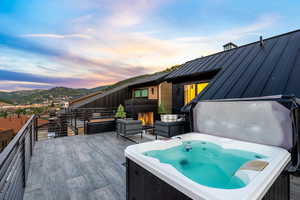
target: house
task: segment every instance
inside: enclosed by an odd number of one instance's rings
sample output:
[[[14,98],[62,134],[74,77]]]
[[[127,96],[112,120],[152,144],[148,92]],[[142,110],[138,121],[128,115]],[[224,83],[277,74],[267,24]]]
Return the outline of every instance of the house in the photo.
[[[186,62],[182,67],[173,71],[165,77],[165,80],[172,83],[172,91],[173,97],[172,104],[174,113],[178,113],[182,107],[192,100],[196,101],[200,100],[219,99],[238,98],[255,97],[275,95],[294,95],[299,98],[300,94],[299,73],[300,75],[300,30],[290,32],[265,39],[260,38],[260,40],[246,45],[240,46],[230,44],[230,48],[224,46],[224,51],[216,53],[211,55]]]
[[[119,86],[97,95],[87,96],[82,97],[78,100],[74,100],[70,105],[70,109],[83,108],[116,108],[121,104],[125,106],[125,109],[129,117],[142,120],[144,125],[152,125],[158,117],[158,109],[159,105],[163,105],[166,112],[171,112],[172,104],[172,84],[165,81],[164,78],[169,72],[162,72],[144,76],[133,81]]]
[[[3,117],[0,118],[0,129],[7,130],[12,129],[13,133],[13,136],[15,136],[21,128],[22,128],[29,118],[28,116],[24,115],[20,115],[19,117],[15,115],[9,115],[9,116],[5,118]]]
[[[162,106],[166,112],[171,112],[172,103],[171,98],[172,100],[172,84],[164,81],[164,77],[169,73],[164,72],[162,73],[158,73],[138,81],[132,84],[128,87],[129,91],[129,99],[125,101],[125,109],[127,113],[129,113],[130,117],[141,120],[144,125],[153,125],[156,119],[158,119],[158,107]]]
[[[12,139],[13,139],[14,135],[13,129],[9,129],[3,130],[5,129],[0,129],[0,152],[7,146]]]

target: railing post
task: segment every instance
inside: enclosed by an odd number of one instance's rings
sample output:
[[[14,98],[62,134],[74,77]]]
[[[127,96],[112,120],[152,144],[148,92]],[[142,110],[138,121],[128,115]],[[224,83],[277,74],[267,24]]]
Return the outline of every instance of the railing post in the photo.
[[[24,134],[23,138],[20,139],[19,144],[20,146],[20,141],[22,146],[23,144],[22,157],[22,164],[23,180],[23,186],[25,189],[26,183],[26,156],[25,152],[26,144],[25,145],[26,139],[26,134]],[[27,128],[24,130],[27,131]]]
[[[75,113],[75,126],[74,131],[75,129],[75,135],[78,135],[77,126],[77,113]]]
[[[38,141],[38,127],[37,129],[38,123],[38,119],[36,116],[34,119],[34,131],[35,141]]]
[[[30,142],[30,156],[32,156],[33,152],[33,134],[34,128],[33,130],[34,121],[35,120],[33,120],[30,125],[30,130],[29,128],[30,134],[29,133],[30,141],[29,139]]]

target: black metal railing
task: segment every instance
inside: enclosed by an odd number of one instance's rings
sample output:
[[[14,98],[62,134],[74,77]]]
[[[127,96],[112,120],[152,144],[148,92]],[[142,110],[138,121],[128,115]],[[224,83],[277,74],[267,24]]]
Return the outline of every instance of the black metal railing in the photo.
[[[153,99],[133,98],[135,99],[130,99],[125,101],[125,111],[130,114],[133,115],[138,114],[136,113],[147,112],[152,112],[156,113],[158,109],[158,101],[157,99]]]
[[[125,105],[156,105],[158,104],[158,100],[156,99],[139,98],[131,98],[133,99],[129,99],[125,101]]]
[[[24,191],[29,170],[31,155],[32,157],[34,145],[37,140],[37,119],[34,114],[26,123],[17,134],[0,154],[0,200],[4,199],[15,200],[23,200]]]
[[[79,127],[80,127],[84,128],[83,133],[85,134],[89,133],[87,124],[92,125],[91,121],[100,120],[104,120],[101,122],[97,122],[105,124],[109,123],[105,120],[108,119],[114,119],[117,108],[111,108],[70,108],[63,111],[59,116],[63,114],[63,115],[66,119],[68,127],[71,128],[75,135],[78,135],[78,131]]]

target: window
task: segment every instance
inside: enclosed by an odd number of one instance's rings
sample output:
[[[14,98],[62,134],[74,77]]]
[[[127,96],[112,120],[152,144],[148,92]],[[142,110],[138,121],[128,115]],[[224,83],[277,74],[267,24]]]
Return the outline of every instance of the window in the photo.
[[[141,90],[135,90],[134,96],[137,97],[141,97]]]
[[[151,88],[151,94],[154,95],[154,88]]]
[[[197,95],[201,93],[205,88],[208,84],[209,83],[200,83],[198,84],[197,85]]]
[[[141,89],[142,97],[148,97],[148,90],[147,89],[143,89],[142,91]]]
[[[206,82],[204,83],[192,84],[188,85],[184,85],[184,103],[187,104],[192,100],[199,94],[203,91],[203,89],[209,84]]]
[[[148,89],[139,89],[134,91],[134,96],[135,98],[144,97],[148,97]]]

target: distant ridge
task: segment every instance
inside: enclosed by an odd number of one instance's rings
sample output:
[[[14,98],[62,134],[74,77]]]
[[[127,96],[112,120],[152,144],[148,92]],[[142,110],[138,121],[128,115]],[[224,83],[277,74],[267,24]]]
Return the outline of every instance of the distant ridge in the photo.
[[[65,97],[70,98],[67,100],[78,98],[82,96],[101,91],[105,89],[110,86],[102,86],[90,89],[82,88],[77,89],[64,87],[56,87],[46,90],[39,90],[41,89],[33,90],[27,90],[8,92],[0,92],[0,103],[13,104],[28,104],[41,103],[47,100],[55,100],[56,98]]]
[[[0,106],[7,106],[11,105],[11,103],[7,101],[0,99]]]

